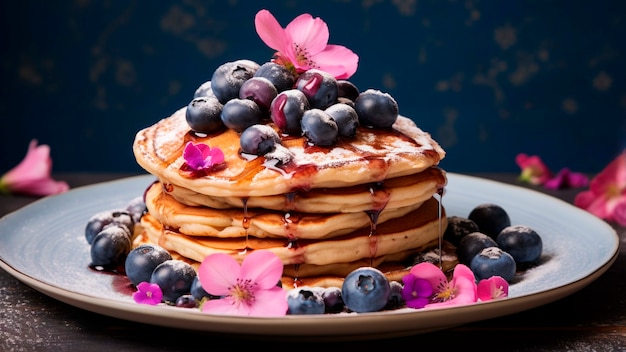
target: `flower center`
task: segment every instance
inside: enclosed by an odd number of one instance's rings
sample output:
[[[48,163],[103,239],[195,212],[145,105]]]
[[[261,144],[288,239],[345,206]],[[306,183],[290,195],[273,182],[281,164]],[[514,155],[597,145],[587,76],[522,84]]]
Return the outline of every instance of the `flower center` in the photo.
[[[443,302],[448,301],[452,299],[456,296],[456,289],[448,283],[443,283],[439,285],[438,290],[432,298],[433,302]]]
[[[251,282],[251,280],[242,280],[238,279],[237,284],[230,289],[231,295],[236,301],[241,303],[250,304],[255,301],[255,297],[252,288],[254,287],[254,283]]]
[[[301,46],[297,43],[294,43],[294,47],[297,61],[299,65],[307,66],[312,68],[316,68],[317,67],[316,63],[312,60],[311,61],[310,55],[306,47]]]
[[[610,199],[615,198],[620,196],[621,192],[617,185],[615,184],[611,184],[606,190],[606,195],[608,199]]]

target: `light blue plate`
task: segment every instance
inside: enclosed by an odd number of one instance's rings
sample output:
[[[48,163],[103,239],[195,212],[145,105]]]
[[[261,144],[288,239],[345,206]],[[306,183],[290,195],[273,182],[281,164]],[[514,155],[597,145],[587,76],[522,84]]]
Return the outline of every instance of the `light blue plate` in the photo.
[[[524,224],[532,227],[542,236],[544,247],[542,264],[526,272],[519,281],[511,285],[509,299],[440,309],[420,310],[403,309],[387,312],[306,316],[288,316],[280,318],[255,318],[209,315],[195,310],[163,306],[151,306],[136,304],[131,297],[127,279],[121,276],[98,273],[89,269],[90,253],[83,233],[88,219],[97,212],[122,207],[130,200],[142,194],[155,177],[139,176],[78,188],[60,195],[44,198],[0,219],[0,266],[22,282],[47,295],[74,306],[105,315],[144,323],[203,331],[271,337],[325,340],[367,339],[423,333],[519,312],[560,299],[585,287],[606,271],[618,256],[619,242],[616,232],[605,222],[584,211],[558,199],[527,189],[473,177],[448,173],[449,182],[442,201],[449,215],[467,216],[476,205],[488,202],[501,205],[509,214],[513,224]]]

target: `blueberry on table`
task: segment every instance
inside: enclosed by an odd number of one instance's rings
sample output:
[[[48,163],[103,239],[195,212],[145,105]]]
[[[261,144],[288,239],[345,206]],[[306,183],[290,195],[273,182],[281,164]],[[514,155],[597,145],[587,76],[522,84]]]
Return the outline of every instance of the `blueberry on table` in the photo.
[[[474,256],[478,253],[485,248],[490,247],[497,247],[498,245],[494,239],[481,232],[473,232],[465,236],[460,240],[456,250],[458,261],[462,264],[469,265]]]
[[[334,144],[338,135],[338,128],[337,123],[333,120],[331,116],[322,110],[318,109],[309,109],[303,114],[301,124],[302,133],[307,138],[309,142],[317,146],[329,146]]]
[[[156,267],[167,260],[173,259],[166,249],[154,244],[143,244],[132,249],[125,259],[125,269],[126,275],[133,285],[136,286],[142,282],[150,282],[151,276]]]
[[[190,294],[192,283],[197,274],[194,268],[189,264],[181,260],[171,259],[172,260],[167,260],[157,266],[154,270],[151,276],[150,282],[158,285],[161,289],[163,293],[163,301],[174,304],[179,297],[186,294]]]
[[[337,81],[335,77],[326,72],[316,69],[311,69],[300,74],[295,84],[295,88],[303,92],[309,101],[311,108],[324,109],[336,102],[338,95]]]
[[[355,101],[355,109],[359,118],[361,125],[370,127],[381,128],[390,128],[396,122],[399,112],[399,108],[397,103],[393,97],[387,93],[384,93],[378,90],[369,89],[359,94]]]
[[[345,306],[351,311],[356,312],[373,312],[381,310],[387,305],[391,291],[389,281],[385,275],[378,269],[371,267],[361,267],[349,273],[345,278],[342,287],[342,295]]]
[[[512,225],[504,228],[497,237],[496,241],[499,247],[510,254],[518,264],[530,264],[538,261],[542,253],[543,244],[540,235],[530,227],[522,225]]]
[[[288,309],[287,314],[291,315],[314,314],[323,314],[325,311],[325,307],[324,300],[321,295],[319,290],[312,289],[312,288],[303,287],[301,288],[295,288],[289,291],[287,297]]]
[[[224,125],[221,119],[221,113],[224,106],[214,97],[204,96],[195,98],[189,103],[185,112],[186,121],[193,132],[209,134],[221,129]]]
[[[301,120],[304,112],[310,108],[310,105],[304,93],[296,89],[290,89],[279,93],[274,99],[270,106],[270,117],[281,132],[290,135],[300,135],[302,131],[301,128]]]
[[[510,283],[513,279],[517,270],[515,261],[511,255],[498,247],[488,247],[483,249],[472,259],[469,267],[474,274],[477,281],[483,280],[493,276],[499,276]]]
[[[95,236],[90,248],[91,262],[91,266],[96,267],[101,267],[105,269],[114,269],[123,264],[127,255],[131,249],[131,237],[128,228],[124,225],[113,225],[107,227]]]
[[[511,225],[511,221],[507,212],[499,205],[489,203],[485,203],[477,206],[473,209],[468,216],[468,218],[477,224],[481,232],[489,236],[495,240],[500,231],[506,227]]]

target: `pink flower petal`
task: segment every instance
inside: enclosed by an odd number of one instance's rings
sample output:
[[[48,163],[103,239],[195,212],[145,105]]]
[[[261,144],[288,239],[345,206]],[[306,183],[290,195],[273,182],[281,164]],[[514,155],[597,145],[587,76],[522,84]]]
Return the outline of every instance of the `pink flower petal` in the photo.
[[[295,18],[292,22],[288,24],[285,30],[291,38],[294,44],[306,49],[311,55],[315,55],[325,49],[328,43],[329,35],[329,30],[327,25],[320,17],[314,18],[309,14],[302,14]]]
[[[216,253],[208,256],[203,260],[198,269],[198,276],[204,290],[213,295],[218,296],[224,296],[230,294],[229,288],[234,286],[237,282],[237,279],[240,275],[241,268],[236,260],[227,254],[220,253]]]
[[[501,277],[497,276],[494,276],[487,279],[482,280],[478,283],[477,288],[477,293],[478,299],[482,301],[486,301],[504,298],[508,296],[508,288],[509,286],[507,281]]]
[[[423,262],[417,264],[411,268],[410,273],[411,274],[420,279],[426,280],[430,283],[431,287],[435,288],[440,286],[448,280],[445,275],[440,268],[433,264],[428,262]]]
[[[269,11],[264,9],[258,12],[255,17],[255,25],[257,33],[264,43],[271,48],[280,52],[284,52],[286,48],[290,47],[291,43],[291,39],[285,32],[273,15]]]
[[[248,315],[253,316],[284,316],[287,312],[288,308],[287,297],[287,291],[275,285],[270,289],[255,291],[255,297],[256,301],[261,303],[250,306],[249,309]]]
[[[269,289],[277,285],[282,275],[283,269],[283,264],[280,258],[270,251],[254,251],[246,256],[241,266],[241,278],[245,280],[247,279],[253,281],[262,289]]]
[[[549,169],[543,162],[540,157],[533,155],[534,156],[529,156],[523,153],[521,153],[516,156],[515,161],[522,171],[522,172],[519,178],[522,182],[527,182],[534,185],[540,185],[542,184],[552,177],[552,173]]]

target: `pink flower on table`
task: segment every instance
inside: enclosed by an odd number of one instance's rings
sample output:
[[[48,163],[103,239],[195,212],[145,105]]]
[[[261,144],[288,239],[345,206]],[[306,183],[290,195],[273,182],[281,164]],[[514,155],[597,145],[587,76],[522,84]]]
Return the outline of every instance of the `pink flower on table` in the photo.
[[[477,288],[473,272],[465,265],[461,264],[457,264],[453,272],[452,280],[448,281],[447,277],[439,267],[429,262],[424,262],[415,265],[403,279],[404,286],[402,292],[402,296],[408,307],[415,308],[432,308],[473,303],[477,301]]]
[[[193,170],[203,170],[208,169],[223,162],[224,160],[224,155],[221,149],[217,148],[212,148],[202,143],[195,144],[188,141],[183,152],[183,157],[188,167]]]
[[[207,256],[202,262],[198,270],[198,278],[207,293],[222,298],[205,301],[202,306],[202,311],[207,313],[218,314],[252,316],[284,316],[287,312],[287,291],[277,285],[282,275],[283,269],[282,261],[272,252],[265,250],[256,250],[246,255],[240,267],[238,262],[228,254],[217,253]]]
[[[486,301],[499,299],[508,297],[508,291],[509,285],[507,281],[503,278],[499,276],[493,276],[491,277],[480,281],[477,286],[477,296],[480,301]]]
[[[542,185],[552,177],[552,173],[539,156],[534,155],[530,156],[521,152],[515,157],[516,164],[521,168],[521,175],[518,177],[521,181],[529,183],[533,185]]]
[[[27,153],[24,159],[15,167],[3,175],[0,179],[0,193],[17,193],[38,196],[45,196],[57,194],[67,191],[69,187],[67,183],[63,181],[57,181],[51,178],[52,161],[50,157],[50,147],[47,145],[37,145],[37,140],[31,140]]]
[[[551,189],[578,188],[586,187],[588,185],[589,181],[588,177],[582,173],[572,172],[567,168],[563,168],[558,172],[556,176],[548,180],[544,184],[545,188]]]
[[[276,19],[269,11],[264,9],[259,11],[255,17],[256,31],[265,44],[276,51],[274,61],[287,67],[299,73],[315,68],[329,73],[337,79],[346,79],[350,77],[356,72],[358,64],[358,56],[350,50],[344,46],[328,44],[329,36],[329,30],[327,24],[320,18],[314,18],[309,14],[303,14],[298,16],[283,29]]]
[[[615,222],[626,227],[626,150],[625,150],[610,163],[598,174],[591,180],[589,190],[581,192],[577,195],[574,201],[575,205],[590,212],[598,217],[606,220]]]

